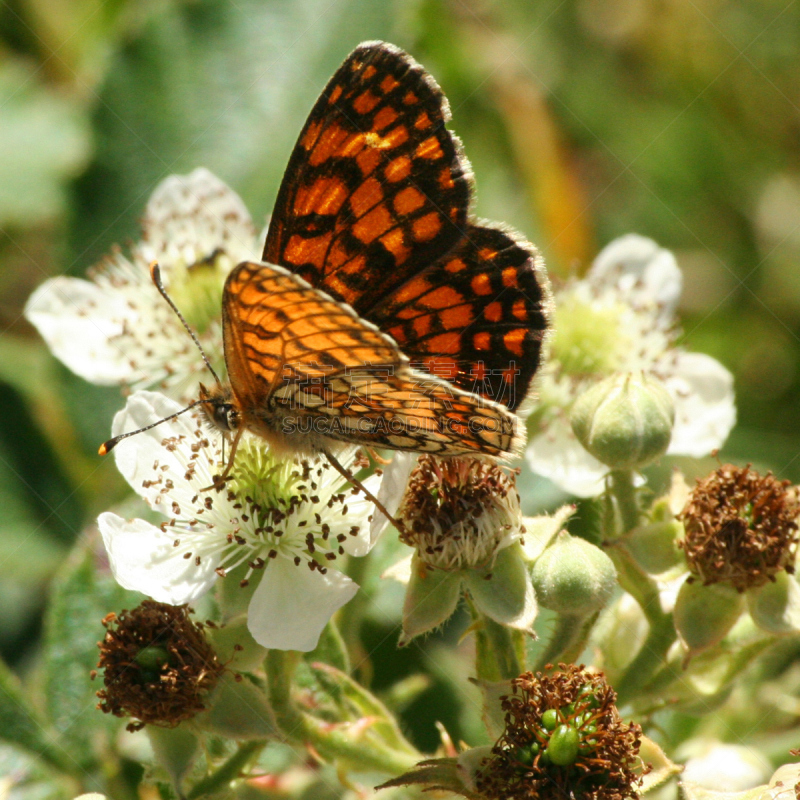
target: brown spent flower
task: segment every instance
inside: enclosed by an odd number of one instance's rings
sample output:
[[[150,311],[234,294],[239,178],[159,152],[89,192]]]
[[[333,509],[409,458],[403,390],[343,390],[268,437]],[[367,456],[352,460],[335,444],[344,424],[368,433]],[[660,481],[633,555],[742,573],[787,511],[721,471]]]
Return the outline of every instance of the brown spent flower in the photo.
[[[800,510],[797,493],[787,481],[779,481],[770,473],[762,476],[748,466],[741,468],[726,463],[704,479],[699,480],[680,516],[684,523],[685,537],[679,544],[685,552],[690,571],[706,585],[725,581],[733,585],[739,592],[763,585],[783,569],[793,574],[798,537],[798,518]]]
[[[615,705],[616,695],[601,673],[588,672],[583,666],[559,664],[558,669],[549,664],[543,672],[528,672],[511,681],[513,694],[500,698],[505,714],[505,730],[492,749],[492,755],[484,761],[476,780],[476,787],[485,798],[509,800],[564,800],[569,797],[587,800],[621,800],[638,797],[637,789],[645,771],[638,755],[642,731],[639,725],[622,723]]]
[[[411,476],[398,516],[403,521],[405,530],[401,535],[402,541],[416,549],[421,559],[431,567],[448,570],[485,565],[490,562],[503,538],[514,530],[524,534],[514,472],[492,463],[468,457],[440,459],[430,455],[421,455]]]
[[[224,669],[205,637],[203,625],[191,621],[188,606],[174,606],[147,600],[131,611],[124,610],[118,615],[110,614],[102,621],[107,630],[103,641],[98,643],[101,653],[98,667],[104,669],[104,689],[97,692],[100,702],[97,707],[105,713],[136,719],[126,727],[131,731],[141,730],[148,723],[170,728],[204,710],[202,698],[214,687]]]

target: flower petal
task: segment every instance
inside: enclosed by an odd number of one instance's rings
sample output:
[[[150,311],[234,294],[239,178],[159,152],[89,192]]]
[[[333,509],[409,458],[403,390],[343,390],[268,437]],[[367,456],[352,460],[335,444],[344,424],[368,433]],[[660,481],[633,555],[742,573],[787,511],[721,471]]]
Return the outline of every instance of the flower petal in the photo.
[[[98,517],[98,524],[109,558],[111,568],[117,582],[124,588],[141,592],[160,602],[176,605],[192,602],[207,592],[215,582],[217,577],[215,570],[219,562],[213,558],[205,558],[198,566],[194,559],[184,559],[174,546],[175,532],[166,532],[140,519],[127,521],[108,511]]]
[[[154,428],[123,440],[114,449],[116,465],[131,487],[151,505],[167,512],[163,507],[164,497],[162,491],[167,480],[172,482],[168,500],[194,506],[190,499],[197,494],[199,488],[210,484],[212,471],[202,456],[196,459],[197,473],[194,484],[190,484],[185,478],[186,464],[179,456],[178,450],[170,451],[162,444],[165,438],[183,436],[194,442],[197,428],[197,421],[188,413]],[[139,391],[129,397],[125,407],[115,415],[111,434],[115,436],[145,427],[180,411],[184,407],[158,392]],[[154,481],[155,463],[159,464],[164,482]],[[209,437],[217,434],[206,432]]]
[[[598,495],[604,491],[604,481],[608,468],[588,453],[576,439],[567,421],[562,418],[556,418],[550,424],[547,431],[535,437],[530,443],[526,451],[526,458],[533,471],[547,478],[566,491],[580,497],[590,497]]]
[[[673,397],[675,408],[675,423],[668,453],[700,457],[723,445],[736,420],[732,374],[714,358],[704,354],[678,351],[672,354],[670,373],[661,378]]]
[[[395,452],[391,462],[385,467],[380,487],[377,496],[392,516],[396,513],[404,496],[409,477],[417,463],[418,455],[414,453],[402,452]],[[376,510],[370,527],[371,547],[375,543],[389,522],[381,512]]]
[[[30,297],[25,308],[25,316],[37,329],[54,355],[76,374],[88,381],[103,385],[112,385],[129,379],[135,372],[125,348],[114,339],[122,333],[125,324],[135,327],[139,314],[128,306],[124,293],[111,293],[89,281],[68,277],[57,277],[42,283]]]
[[[627,234],[609,243],[597,256],[587,276],[593,283],[617,285],[625,292],[631,292],[631,300],[657,304],[659,308],[658,316],[663,323],[671,322],[682,288],[682,275],[672,253],[648,238],[635,234]]]
[[[207,169],[199,168],[187,175],[171,175],[161,182],[149,199],[142,223],[144,241],[140,247],[145,261],[157,260],[167,274],[173,265],[193,265],[221,249],[229,256],[232,266],[243,260],[259,260],[261,253],[256,251],[255,231],[249,212],[237,194]]]
[[[269,562],[255,591],[248,610],[248,627],[253,637],[258,643],[267,648],[308,652],[316,647],[321,633],[331,616],[354,596],[359,587],[351,579],[330,567],[324,575],[317,570],[311,571],[304,562],[298,568],[288,559],[278,558]]]

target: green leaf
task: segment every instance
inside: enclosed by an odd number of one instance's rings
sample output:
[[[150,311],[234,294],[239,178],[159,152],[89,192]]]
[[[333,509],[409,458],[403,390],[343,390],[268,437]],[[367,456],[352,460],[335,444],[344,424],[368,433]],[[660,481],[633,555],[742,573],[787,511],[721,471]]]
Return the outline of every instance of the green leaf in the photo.
[[[8,62],[0,68],[0,105],[3,109],[3,124],[0,128],[0,225],[30,225],[51,219],[61,214],[65,207],[65,183],[81,170],[89,155],[90,135],[88,124],[80,107],[61,96],[38,85],[35,75],[16,63]]]
[[[51,602],[46,615],[44,639],[44,691],[50,719],[61,735],[61,741],[78,763],[88,768],[93,762],[92,744],[97,738],[98,729],[105,729],[107,736],[110,727],[117,728],[118,722],[96,710],[98,684],[90,681],[90,671],[96,667],[98,657],[97,642],[105,636],[101,621],[109,612],[136,607],[141,596],[123,589],[106,573],[100,573],[95,566],[95,557],[89,542],[84,541],[73,552],[54,582]]]
[[[0,737],[7,742],[15,744],[33,754],[60,771],[68,772],[75,771],[76,766],[64,749],[59,744],[55,735],[49,728],[46,722],[34,709],[28,699],[30,694],[4,662],[0,661]]]

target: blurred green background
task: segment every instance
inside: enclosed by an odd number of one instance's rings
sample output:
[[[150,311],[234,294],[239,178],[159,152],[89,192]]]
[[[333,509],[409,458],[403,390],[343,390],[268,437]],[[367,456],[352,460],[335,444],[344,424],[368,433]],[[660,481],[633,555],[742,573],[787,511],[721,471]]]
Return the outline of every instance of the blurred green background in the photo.
[[[477,176],[476,214],[516,226],[541,248],[552,275],[581,274],[599,248],[618,235],[634,230],[675,251],[686,278],[681,311],[685,344],[714,355],[735,374],[739,422],[722,456],[770,468],[781,477],[800,482],[800,339],[800,68],[800,4],[765,0],[398,0],[195,0],[5,0],[0,10],[0,418],[0,651],[21,673],[32,668],[50,579],[70,547],[98,513],[126,496],[113,464],[94,455],[122,401],[118,391],[88,386],[55,362],[21,313],[27,296],[45,278],[62,273],[80,276],[113,245],[137,237],[137,220],[153,187],[166,176],[206,165],[239,192],[260,225],[268,215],[295,139],[317,94],[348,51],[364,39],[388,39],[407,50],[435,76],[452,103],[452,128],[462,139]],[[384,685],[423,666],[437,640],[396,652],[396,616],[374,614],[363,642]],[[418,744],[435,746],[434,719],[445,719],[458,736],[455,698],[439,691],[406,717],[419,722]]]

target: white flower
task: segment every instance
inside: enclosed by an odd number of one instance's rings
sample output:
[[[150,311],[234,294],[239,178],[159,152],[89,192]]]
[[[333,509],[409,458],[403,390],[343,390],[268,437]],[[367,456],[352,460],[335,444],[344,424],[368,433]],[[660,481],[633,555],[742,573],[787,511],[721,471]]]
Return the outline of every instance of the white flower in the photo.
[[[90,382],[106,385],[121,384],[134,388],[158,385],[177,398],[195,394],[198,374],[206,367],[184,328],[151,281],[148,264],[158,260],[163,282],[175,303],[195,330],[213,362],[221,361],[221,290],[229,270],[242,260],[261,258],[251,218],[239,197],[208,170],[200,168],[185,176],[171,175],[156,188],[146,207],[142,225],[142,240],[132,247],[129,259],[117,248],[91,273],[91,280],[61,276],[46,281],[29,298],[25,311],[26,318],[37,328],[56,357],[77,374]]]
[[[121,441],[115,448],[117,466],[134,490],[169,519],[157,526],[141,519],[127,520],[107,511],[98,520],[115,578],[125,588],[140,591],[161,602],[176,604],[190,603],[210,589],[220,576],[246,564],[245,581],[258,580],[248,609],[248,627],[256,642],[268,648],[312,651],[330,615],[352,598],[359,586],[331,566],[341,554],[364,555],[370,549],[368,523],[373,506],[362,495],[341,489],[342,479],[326,462],[277,461],[257,438],[248,436],[239,444],[232,479],[223,491],[203,491],[222,470],[221,439],[200,417],[187,414]],[[113,435],[143,427],[181,409],[175,402],[157,393],[141,391],[133,394],[113,422]]]
[[[555,329],[550,360],[543,370],[539,387],[540,403],[534,415],[540,430],[532,439],[525,454],[532,469],[572,494],[587,497],[602,493],[608,468],[589,454],[576,440],[569,422],[569,412],[576,397],[598,379],[615,372],[650,372],[661,380],[673,398],[676,417],[668,454],[702,456],[721,446],[736,421],[732,376],[721,364],[709,356],[674,348],[674,314],[682,283],[682,276],[672,254],[647,238],[629,234],[612,242],[600,253],[584,279],[571,282],[555,293]]]

